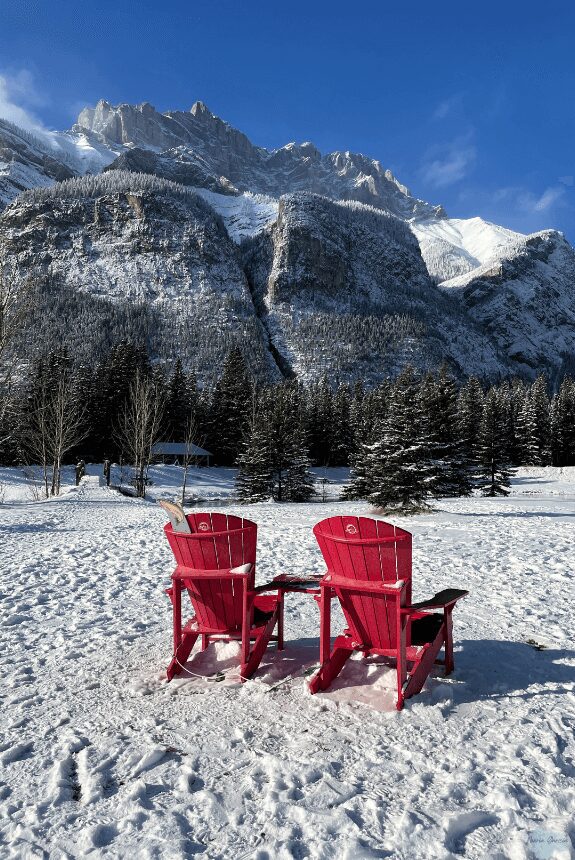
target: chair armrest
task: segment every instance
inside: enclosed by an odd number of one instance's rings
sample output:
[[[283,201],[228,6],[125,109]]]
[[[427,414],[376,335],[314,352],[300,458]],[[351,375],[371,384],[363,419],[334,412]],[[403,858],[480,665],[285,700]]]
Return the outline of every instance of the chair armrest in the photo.
[[[407,587],[407,580],[398,580],[394,583],[390,582],[373,581],[365,580],[356,580],[331,574],[327,574],[320,582],[321,588],[342,588],[347,590],[372,594],[401,595]]]
[[[196,569],[182,565],[178,565],[172,575],[172,580],[192,578],[197,579],[219,579],[221,578],[243,580],[248,580],[251,574],[247,573],[231,573],[229,568],[220,569],[204,570]]]
[[[410,607],[406,607],[406,611],[437,608],[446,608],[455,604],[456,602],[469,594],[468,590],[452,589],[445,589],[437,593],[431,598],[427,600],[412,604]]]
[[[278,591],[278,585],[273,579],[272,581],[255,587],[252,589],[250,589],[250,593],[254,593],[255,594],[272,591]]]

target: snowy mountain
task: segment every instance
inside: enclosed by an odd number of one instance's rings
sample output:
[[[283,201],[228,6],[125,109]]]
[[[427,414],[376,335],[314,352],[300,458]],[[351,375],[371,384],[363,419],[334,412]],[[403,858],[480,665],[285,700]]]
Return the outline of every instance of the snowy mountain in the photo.
[[[34,134],[0,118],[0,210],[24,190],[45,186],[82,174],[99,172],[117,156],[117,152],[97,140],[94,135],[83,131],[61,133],[44,131]]]
[[[23,279],[34,279],[41,297],[35,322],[87,360],[123,336],[145,339],[151,354],[163,360],[178,355],[206,381],[214,378],[229,347],[240,344],[256,376],[315,378],[325,372],[340,379],[376,381],[399,370],[408,361],[425,370],[447,362],[456,374],[496,377],[515,373],[532,378],[542,368],[555,376],[575,365],[575,252],[560,234],[550,231],[528,237],[478,219],[450,219],[442,209],[417,199],[374,159],[348,152],[320,153],[311,143],[292,143],[271,152],[256,145],[197,101],[189,112],[157,112],[150,104],[113,106],[104,101],[82,111],[71,131],[32,134],[0,120],[0,245],[0,257]]]
[[[470,219],[412,219],[409,224],[419,241],[421,252],[431,276],[439,283],[460,275],[464,275],[479,267],[489,263],[509,251],[517,249],[525,238],[523,235],[485,221],[478,217]]]
[[[141,163],[134,166],[136,171],[154,172],[174,180],[174,163],[206,174],[204,181],[184,182],[217,190],[213,185],[224,182],[230,190],[249,191],[274,196],[297,191],[309,191],[335,199],[353,199],[387,210],[402,217],[442,215],[442,210],[415,198],[377,161],[362,155],[337,151],[323,156],[312,143],[291,143],[272,151],[253,145],[245,135],[211,113],[202,102],[196,102],[189,112],[173,111],[162,114],[146,103],[136,106],[124,104],[115,107],[101,100],[95,108],[82,111],[74,128],[77,133],[96,134],[104,144],[111,147],[132,147],[164,154],[164,158],[158,158],[153,169],[145,169]],[[132,154],[111,165],[112,169],[131,169]]]

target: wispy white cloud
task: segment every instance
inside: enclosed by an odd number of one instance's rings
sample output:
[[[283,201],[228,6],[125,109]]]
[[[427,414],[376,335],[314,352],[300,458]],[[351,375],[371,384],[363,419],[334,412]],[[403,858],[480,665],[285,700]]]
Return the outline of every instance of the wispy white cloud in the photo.
[[[534,203],[533,206],[535,212],[543,212],[547,211],[562,197],[565,192],[565,187],[553,186],[555,187],[548,187]]]
[[[467,176],[476,159],[477,152],[472,140],[472,133],[457,138],[449,144],[432,148],[428,153],[420,172],[424,182],[435,188],[443,188],[455,184]]]
[[[458,94],[444,100],[437,105],[432,115],[432,119],[437,120],[442,120],[448,117],[461,102],[462,96]]]
[[[24,68],[15,73],[0,73],[0,117],[5,119],[25,129],[40,133],[46,130],[40,119],[34,114],[34,109],[43,105],[45,101],[37,89],[32,73]]]
[[[566,184],[549,186],[540,193],[535,192],[522,186],[513,186],[500,188],[493,192],[493,200],[498,203],[505,203],[516,210],[528,214],[548,213],[555,208],[556,204],[560,202],[566,191]]]
[[[458,201],[468,210],[479,213],[488,220],[507,226],[525,233],[529,233],[559,225],[564,220],[566,215],[575,211],[569,198],[570,194],[569,177],[561,177],[556,184],[550,185],[542,190],[533,190],[524,185],[505,186],[494,189],[475,187],[464,187],[458,194]]]

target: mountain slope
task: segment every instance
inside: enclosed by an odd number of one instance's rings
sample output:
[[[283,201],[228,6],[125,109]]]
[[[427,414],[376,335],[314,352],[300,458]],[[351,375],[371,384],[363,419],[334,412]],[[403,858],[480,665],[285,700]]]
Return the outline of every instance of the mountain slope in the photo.
[[[64,133],[45,131],[33,134],[0,118],[0,210],[24,190],[48,186],[81,174],[99,172],[117,157],[117,151],[98,141],[95,136],[82,130],[72,133]]]
[[[532,378],[542,368],[556,376],[575,365],[575,252],[559,234],[549,231],[528,237],[479,219],[449,219],[441,208],[417,199],[374,159],[348,152],[321,153],[310,143],[291,143],[272,152],[256,145],[197,101],[189,112],[157,112],[150,104],[113,106],[104,101],[83,111],[71,131],[32,134],[0,120],[0,210],[18,195],[0,216],[0,263],[11,266],[22,279],[33,277],[41,294],[35,328],[50,334],[41,343],[64,340],[86,361],[122,336],[146,340],[151,355],[163,360],[178,355],[207,382],[217,376],[223,356],[232,345],[240,344],[255,375],[261,378],[296,375],[307,380],[325,373],[341,379],[375,381],[397,372],[408,361],[425,370],[447,362],[457,375],[499,376],[517,374]]]
[[[474,320],[491,340],[495,341],[509,366],[516,366],[518,374],[530,376],[545,369],[553,377],[575,370],[575,251],[560,233],[553,231],[544,231],[517,239],[513,248],[507,248],[503,256],[495,258],[466,274],[444,282],[441,286],[442,291],[456,299],[467,316]]]
[[[277,221],[260,234],[241,243],[244,263],[254,298],[282,366],[303,379],[316,378],[324,372],[343,381],[360,378],[373,383],[396,373],[408,362],[424,370],[448,362],[457,375],[488,373],[494,375],[505,370],[492,344],[483,340],[448,294],[440,292],[429,277],[413,234],[401,219],[358,203],[338,203],[309,193],[281,197]]]
[[[417,238],[430,275],[439,283],[468,272],[498,258],[508,250],[519,246],[523,239],[523,235],[496,225],[477,217],[470,219],[411,219],[410,225]]]
[[[51,325],[51,336],[74,348],[76,355],[89,361],[91,345],[100,335],[91,331],[91,321],[82,319],[81,328],[67,313],[62,316],[61,293],[74,297],[76,315],[84,316],[83,308],[94,308],[97,302],[105,302],[107,314],[125,313],[127,308],[144,308],[149,326],[143,326],[150,350],[160,357],[181,356],[188,366],[198,370],[206,382],[216,376],[229,349],[236,344],[242,348],[255,375],[272,378],[279,373],[268,350],[266,336],[258,320],[236,246],[230,241],[222,221],[200,196],[178,185],[153,177],[118,172],[70,180],[53,187],[26,193],[0,215],[0,258],[14,261],[17,276],[23,279],[33,276],[40,289],[42,326]]]
[[[312,143],[291,144],[272,151],[253,145],[245,135],[211,113],[203,103],[197,101],[189,112],[173,111],[162,114],[147,103],[137,106],[122,104],[115,107],[101,100],[95,108],[81,111],[74,131],[93,133],[108,145],[152,150],[189,163],[206,176],[209,183],[204,186],[216,191],[212,183],[221,182],[229,188],[277,196],[290,192],[309,191],[337,199],[353,199],[390,211],[402,217],[442,216],[442,210],[415,198],[377,161],[363,155],[346,152],[334,152],[323,156]],[[171,178],[172,165],[159,157],[154,168],[149,163],[149,171]],[[130,169],[130,158],[123,157],[113,168]],[[143,170],[141,162],[135,169]]]

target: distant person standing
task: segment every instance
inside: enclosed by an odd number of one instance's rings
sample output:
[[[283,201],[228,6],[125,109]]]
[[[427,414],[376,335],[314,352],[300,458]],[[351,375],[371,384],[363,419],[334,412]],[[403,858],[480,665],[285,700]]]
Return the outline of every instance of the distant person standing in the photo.
[[[75,480],[76,486],[80,484],[80,482],[85,475],[85,463],[83,460],[79,460],[75,468]]]
[[[111,463],[109,459],[105,459],[103,465],[103,473],[107,486],[111,485],[110,484],[111,474]]]

